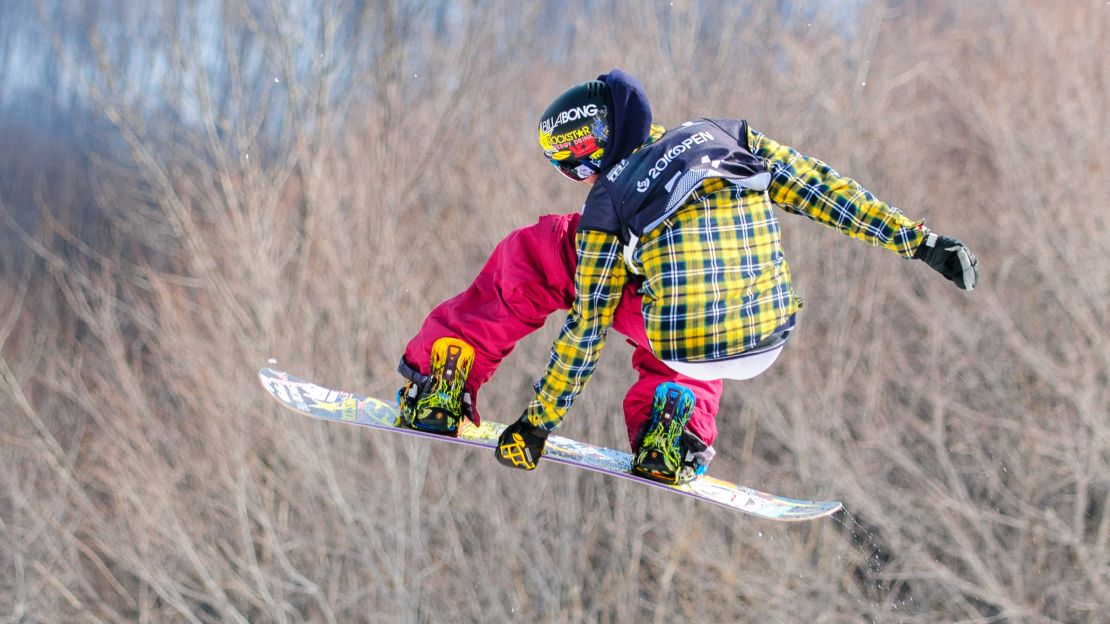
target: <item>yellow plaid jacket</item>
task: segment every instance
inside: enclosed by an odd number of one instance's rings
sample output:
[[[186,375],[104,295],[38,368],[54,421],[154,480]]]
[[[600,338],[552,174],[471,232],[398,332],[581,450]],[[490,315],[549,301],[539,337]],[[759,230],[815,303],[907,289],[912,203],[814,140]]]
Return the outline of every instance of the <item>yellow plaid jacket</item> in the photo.
[[[643,275],[643,310],[646,331],[653,352],[662,360],[703,362],[733,358],[756,345],[789,322],[801,304],[793,289],[789,267],[782,249],[779,223],[772,207],[808,217],[862,241],[911,257],[927,234],[922,223],[910,220],[899,210],[879,200],[852,179],[841,176],[828,165],[748,129],[748,148],[765,161],[773,178],[766,192],[742,189],[720,178],[705,179],[674,215],[643,236],[630,260],[636,273]],[[634,277],[623,259],[623,248],[616,235],[587,229],[576,234],[578,264],[575,278],[577,297],[553,346],[545,374],[535,385],[535,393],[524,414],[532,424],[550,430],[556,428],[592,374],[626,281]],[[662,137],[662,128],[654,125],[650,143]]]

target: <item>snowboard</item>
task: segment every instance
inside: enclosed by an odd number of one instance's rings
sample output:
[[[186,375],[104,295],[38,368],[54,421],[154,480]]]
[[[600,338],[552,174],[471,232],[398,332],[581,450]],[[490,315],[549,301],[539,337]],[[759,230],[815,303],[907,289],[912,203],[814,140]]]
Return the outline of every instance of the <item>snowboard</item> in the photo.
[[[561,463],[640,483],[716,504],[757,517],[780,521],[806,521],[828,516],[843,508],[838,501],[797,500],[763,492],[705,475],[683,485],[671,485],[644,478],[631,472],[631,454],[600,447],[552,434],[548,439],[544,454],[546,462]],[[333,390],[272,368],[261,368],[258,375],[264,388],[285,407],[314,418],[365,426],[443,442],[493,449],[505,425],[483,419],[479,427],[464,418],[455,438],[415,430],[401,426],[399,409],[395,404],[348,392]]]

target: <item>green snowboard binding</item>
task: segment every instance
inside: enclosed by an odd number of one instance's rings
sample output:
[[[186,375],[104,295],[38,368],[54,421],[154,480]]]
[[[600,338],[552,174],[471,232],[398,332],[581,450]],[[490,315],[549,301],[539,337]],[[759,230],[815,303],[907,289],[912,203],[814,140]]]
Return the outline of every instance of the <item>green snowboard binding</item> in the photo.
[[[465,385],[474,359],[474,349],[463,341],[453,338],[446,337],[436,340],[432,347],[430,373],[426,377],[414,371],[401,371],[411,380],[399,392],[398,400],[401,410],[401,418],[404,426],[421,431],[454,437],[458,435],[458,429],[463,417],[470,414],[470,397]]]
[[[644,428],[639,446],[633,455],[632,469],[633,473],[661,482],[677,485],[691,481],[704,471],[704,465],[688,461],[687,445],[691,442],[687,438],[692,435],[684,430],[695,404],[695,397],[691,390],[680,385],[668,382],[661,385],[656,389],[651,416]]]

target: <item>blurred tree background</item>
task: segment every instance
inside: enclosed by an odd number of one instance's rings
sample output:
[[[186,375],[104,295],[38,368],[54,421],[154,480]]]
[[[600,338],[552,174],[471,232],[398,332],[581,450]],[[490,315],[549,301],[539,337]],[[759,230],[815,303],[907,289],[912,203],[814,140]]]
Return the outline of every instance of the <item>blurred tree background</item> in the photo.
[[[10,622],[452,622],[456,621],[1105,622],[1110,605],[1110,351],[1108,337],[1110,198],[1110,5],[1103,0],[1020,2],[548,2],[353,0],[9,1],[0,7],[0,616]],[[545,465],[532,475],[499,469],[486,454],[309,421],[280,409],[259,389],[254,372],[272,356],[286,369],[328,385],[388,398],[397,388],[396,359],[430,307],[465,287],[500,237],[545,213],[577,211],[586,190],[553,174],[534,146],[537,115],[561,89],[619,66],[643,80],[659,122],[670,126],[701,115],[740,117],[775,139],[824,160],[936,229],[965,240],[980,256],[984,282],[974,293],[961,293],[929,270],[783,213],[787,250],[807,305],[794,341],[768,374],[726,387],[714,474],[799,498],[842,498],[848,513],[802,526],[775,524],[584,472]],[[615,448],[625,445],[620,409],[630,349],[614,340],[562,432]],[[483,394],[483,412],[508,422],[523,408],[561,318],[518,348]]]

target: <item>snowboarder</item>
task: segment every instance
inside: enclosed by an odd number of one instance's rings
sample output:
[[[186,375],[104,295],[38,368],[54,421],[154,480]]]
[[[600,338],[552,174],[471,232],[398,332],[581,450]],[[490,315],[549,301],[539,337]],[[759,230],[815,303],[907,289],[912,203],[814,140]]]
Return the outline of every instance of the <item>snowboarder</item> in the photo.
[[[642,375],[625,400],[625,415],[633,457],[633,472],[677,485],[703,473],[712,457],[722,379],[747,380],[765,371],[783,350],[801,307],[782,248],[775,206],[834,228],[851,237],[924,262],[963,289],[972,290],[980,278],[976,257],[961,241],[935,233],[823,163],[773,141],[741,120],[700,118],[668,130],[653,124],[649,103],[640,82],[619,69],[561,93],[539,119],[539,143],[550,163],[567,178],[592,185],[580,217],[552,217],[556,233],[545,232],[545,221],[509,236],[469,290],[436,308],[406,350],[399,369],[409,381],[400,394],[403,415],[410,426],[452,434],[460,417],[477,417],[473,404],[476,392],[519,338],[556,309],[571,308],[553,347],[547,368],[522,416],[503,431],[495,455],[503,465],[534,470],[547,440],[590,378],[610,327],[629,335],[636,348],[632,361]],[[534,248],[513,238],[549,234],[551,247]],[[544,288],[548,282],[562,299]]]

